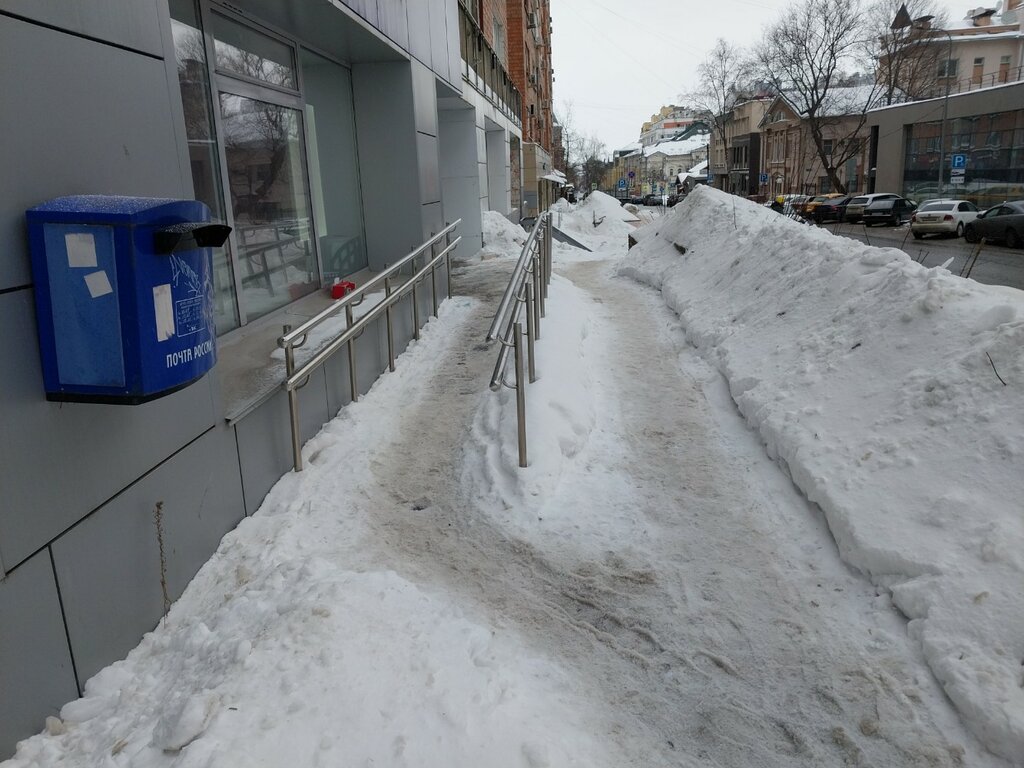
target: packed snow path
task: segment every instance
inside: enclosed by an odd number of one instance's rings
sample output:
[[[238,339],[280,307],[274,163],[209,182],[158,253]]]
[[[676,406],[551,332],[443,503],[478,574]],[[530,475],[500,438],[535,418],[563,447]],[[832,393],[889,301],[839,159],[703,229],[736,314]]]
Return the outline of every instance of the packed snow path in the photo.
[[[724,384],[688,350],[664,305],[649,291],[613,274],[607,262],[583,262],[559,271],[586,290],[614,362],[601,382],[603,409],[592,440],[603,443],[584,470],[567,475],[543,508],[573,513],[581,532],[591,526],[608,530],[603,551],[582,557],[570,541],[547,540],[541,514],[535,536],[512,535],[460,487],[460,450],[494,357],[478,345],[500,290],[492,270],[473,266],[458,273],[458,287],[482,299],[449,361],[422,387],[429,395],[407,419],[401,440],[382,447],[374,463],[388,564],[412,580],[439,583],[489,610],[491,623],[526,635],[540,653],[551,654],[596,686],[615,714],[608,733],[635,765],[961,765],[965,748],[977,751],[905,636],[904,623],[884,596],[843,566],[820,515],[800,498],[733,413]],[[990,764],[979,754],[969,764]]]

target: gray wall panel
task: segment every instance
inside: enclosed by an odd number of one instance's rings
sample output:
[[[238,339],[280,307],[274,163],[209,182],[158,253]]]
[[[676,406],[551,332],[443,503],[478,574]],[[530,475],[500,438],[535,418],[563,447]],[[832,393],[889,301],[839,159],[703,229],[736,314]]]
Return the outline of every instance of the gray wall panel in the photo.
[[[346,5],[362,17],[373,26],[377,26],[378,20],[377,4],[376,0],[341,0]]]
[[[191,179],[183,177],[173,123],[180,106],[173,110],[164,62],[0,15],[0,88],[4,106],[0,111],[0,168],[0,198],[5,202],[0,217],[0,290],[31,283],[24,210],[48,199],[64,195],[93,193],[192,198]],[[153,35],[159,35],[159,27],[153,23]]]
[[[357,64],[352,67],[361,183],[369,266],[376,271],[406,254],[412,244],[422,243],[419,216],[419,175],[410,63]]]
[[[437,97],[436,78],[432,71],[418,62],[413,61],[411,65],[413,84],[413,95],[415,115],[415,127],[418,132],[436,137],[438,128]]]
[[[293,468],[290,425],[287,396],[281,391],[258,409],[234,425],[245,498],[246,514],[252,515],[259,507],[267,493],[279,479]],[[300,429],[300,441],[304,443],[316,434],[329,419],[326,378],[322,367],[311,375],[309,383],[299,391]]]
[[[457,0],[444,0],[447,48],[449,65],[449,81],[457,90],[461,92],[462,78],[459,19]],[[440,71],[440,68],[435,66],[435,70]]]
[[[425,60],[432,68],[435,73],[446,81],[451,81],[451,68],[448,52],[447,8],[449,4],[448,0],[437,0],[429,5],[430,42],[431,48],[429,59]],[[451,5],[455,6],[455,0],[451,0]]]
[[[439,202],[441,197],[438,138],[417,132],[416,137],[419,171],[420,193],[420,201],[424,204]]]
[[[0,10],[6,11],[65,30],[141,51],[156,56],[162,56],[163,50],[159,24],[161,5],[159,0],[77,0],[71,3],[66,0],[0,0]]]
[[[412,55],[427,66],[431,67],[431,35],[429,9],[429,3],[425,0],[415,0],[407,5],[407,11],[409,42],[409,50]]]
[[[0,539],[3,564],[9,569],[214,424],[214,379],[211,374],[178,392],[139,406],[47,402],[44,396],[31,291],[23,290],[0,295],[0,326],[10,333],[7,354],[19,364],[5,367],[0,383],[0,419],[6,434],[19,436],[18,441],[0,441]]]
[[[222,536],[237,525],[244,514],[238,465],[230,429],[218,426],[177,454],[53,543],[52,547],[75,663],[82,683],[105,666],[122,657],[159,621],[163,608],[159,554],[153,511],[158,501],[163,501],[162,523],[167,565],[167,582],[170,599],[177,599],[200,567],[215,550]]]
[[[408,0],[377,0],[378,18],[377,28],[405,50],[409,50],[409,37],[407,7],[409,3]],[[422,3],[426,0],[412,0],[417,3]]]
[[[0,582],[0,695],[0,761],[12,754],[17,741],[42,730],[45,718],[50,715],[56,716],[63,704],[79,696],[65,634],[49,551],[44,549]]]

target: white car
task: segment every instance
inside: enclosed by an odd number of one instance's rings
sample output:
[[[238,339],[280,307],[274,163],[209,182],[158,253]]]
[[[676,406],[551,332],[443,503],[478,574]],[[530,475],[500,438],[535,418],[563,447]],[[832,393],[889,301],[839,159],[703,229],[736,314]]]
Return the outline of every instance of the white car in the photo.
[[[963,236],[965,227],[978,216],[979,210],[973,203],[963,200],[939,200],[928,202],[920,207],[911,218],[911,230],[915,239],[920,239],[926,234],[954,234],[958,237]]]

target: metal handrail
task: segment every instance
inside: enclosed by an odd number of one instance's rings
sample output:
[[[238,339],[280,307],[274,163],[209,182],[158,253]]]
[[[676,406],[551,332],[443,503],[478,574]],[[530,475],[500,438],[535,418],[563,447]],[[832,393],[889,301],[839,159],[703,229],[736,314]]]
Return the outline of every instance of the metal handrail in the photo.
[[[529,383],[537,380],[535,342],[540,336],[540,319],[545,316],[545,307],[552,271],[552,224],[550,212],[544,212],[538,218],[522,249],[487,335],[487,341],[500,341],[500,349],[489,387],[497,392],[504,385],[516,390],[519,467],[527,466],[524,357],[528,362]],[[510,347],[514,351],[515,383],[506,382],[505,375]],[[524,336],[520,315],[525,306],[526,312],[526,354],[523,349]]]
[[[429,273],[431,280],[432,314],[437,315],[438,308],[436,270],[439,263],[445,260],[447,280],[447,298],[452,297],[451,274],[451,254],[461,241],[461,235],[452,240],[452,234],[462,219],[458,219],[370,280],[347,294],[295,329],[285,325],[283,334],[278,340],[278,346],[285,350],[286,377],[281,386],[288,395],[294,470],[302,471],[302,464],[297,391],[307,383],[311,374],[345,345],[348,349],[351,401],[358,401],[355,339],[359,337],[369,323],[386,313],[389,369],[395,371],[395,354],[391,312],[393,305],[412,292],[413,327],[414,339],[420,339],[419,307],[416,287]],[[346,315],[346,328],[317,351],[301,367],[295,368],[295,349],[304,345],[310,332],[344,308]],[[353,318],[352,307],[361,304],[370,290],[383,283],[386,295],[356,322]],[[415,271],[415,260],[429,249],[431,258],[398,287],[392,287],[390,279],[408,265]],[[439,253],[435,249],[443,240],[445,246]]]

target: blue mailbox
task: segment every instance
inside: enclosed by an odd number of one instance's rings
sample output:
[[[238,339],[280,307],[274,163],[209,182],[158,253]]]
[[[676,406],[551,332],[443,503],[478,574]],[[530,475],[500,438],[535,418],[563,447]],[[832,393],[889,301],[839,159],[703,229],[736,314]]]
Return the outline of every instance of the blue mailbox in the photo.
[[[137,404],[161,397],[200,379],[216,361],[211,248],[223,244],[231,228],[210,222],[209,208],[199,201],[83,195],[58,198],[27,211],[27,216],[44,384],[48,400]]]

